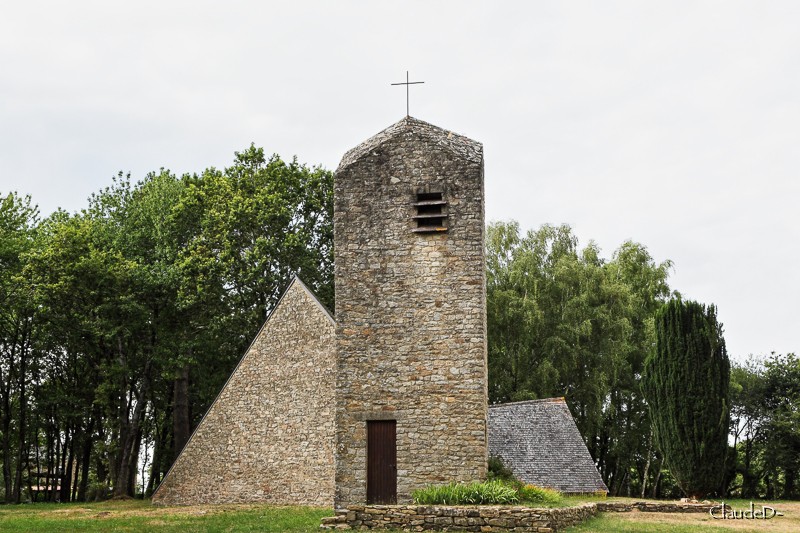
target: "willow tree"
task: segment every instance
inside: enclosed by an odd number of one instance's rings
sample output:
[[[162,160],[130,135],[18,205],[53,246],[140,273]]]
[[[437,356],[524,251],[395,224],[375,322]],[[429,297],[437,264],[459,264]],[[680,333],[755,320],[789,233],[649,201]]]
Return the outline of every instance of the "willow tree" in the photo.
[[[601,250],[592,242],[582,248],[570,227],[545,225],[536,230],[522,231],[517,222],[492,222],[487,228],[487,296],[489,401],[493,403],[565,396],[586,444],[612,494],[629,496],[641,493],[645,484],[657,488],[660,462],[648,445],[650,425],[639,381],[645,359],[655,349],[654,314],[671,294],[667,280],[672,262],[655,262],[644,245],[631,242],[622,243],[609,261],[601,257]]]
[[[722,326],[717,320],[715,305],[705,306],[696,302],[674,299],[664,305],[656,315],[656,352],[646,361],[643,379],[643,390],[649,406],[655,441],[679,487],[689,496],[697,498],[720,491],[724,481],[729,415],[728,395],[730,376],[730,366],[722,333]]]

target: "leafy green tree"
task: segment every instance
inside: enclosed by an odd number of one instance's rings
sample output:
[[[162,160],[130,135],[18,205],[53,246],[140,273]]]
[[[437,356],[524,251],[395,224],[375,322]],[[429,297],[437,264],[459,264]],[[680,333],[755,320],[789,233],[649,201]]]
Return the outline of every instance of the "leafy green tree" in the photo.
[[[615,359],[616,365],[613,370],[614,384],[611,388],[604,410],[603,430],[598,440],[604,444],[597,449],[602,452],[603,470],[608,472],[609,483],[616,493],[645,496],[649,487],[653,496],[658,495],[663,459],[653,447],[649,416],[641,390],[640,382],[646,358],[654,352],[655,343],[654,314],[672,293],[667,281],[672,264],[669,260],[656,263],[642,244],[627,241],[616,250],[610,262],[605,265],[608,283],[616,288],[610,301],[617,305],[624,305],[628,326],[622,356]],[[632,492],[638,483],[637,492]]]
[[[490,402],[499,402],[556,396],[565,396],[587,445],[612,493],[633,495],[643,489],[652,473],[650,467],[653,451],[648,452],[649,422],[639,383],[644,360],[654,347],[653,314],[670,293],[666,280],[671,266],[669,260],[657,265],[642,245],[626,241],[614,254],[610,262],[603,259],[597,246],[593,242],[581,250],[569,226],[543,226],[539,229],[522,234],[516,222],[490,224],[487,229],[487,304]]]
[[[766,383],[763,363],[752,357],[741,363],[732,362],[731,370],[730,391],[731,434],[733,438],[733,455],[730,468],[734,474],[729,481],[733,484],[729,489],[737,491],[742,498],[758,498],[758,485],[763,475],[761,456],[763,436],[767,421]],[[736,487],[736,474],[741,475],[741,486]]]
[[[299,164],[296,160],[285,162],[275,155],[267,159],[262,148],[251,147],[236,154],[233,165],[223,171],[208,169],[198,176],[183,176],[184,190],[171,211],[177,249],[178,306],[189,343],[183,356],[188,366],[179,370],[191,370],[192,396],[192,425],[197,423],[295,273],[329,306],[333,304],[333,177],[329,171]]]
[[[87,209],[73,215],[58,211],[36,227],[34,244],[13,255],[15,282],[0,280],[0,287],[30,288],[17,302],[24,303],[37,328],[26,343],[37,357],[23,369],[17,364],[0,368],[0,378],[5,379],[9,410],[0,405],[0,415],[7,413],[9,430],[0,435],[9,442],[7,458],[2,461],[10,487],[6,494],[18,494],[21,483],[14,469],[32,471],[28,484],[57,472],[68,472],[60,482],[60,494],[48,490],[45,500],[90,498],[89,480],[118,496],[133,496],[138,486],[149,492],[158,484],[293,274],[298,274],[329,303],[333,301],[332,262],[332,173],[264,156],[263,150],[252,147],[236,156],[233,166],[223,171],[212,170],[179,178],[165,170],[149,174],[138,183],[120,173],[109,187],[92,196]],[[137,475],[150,470],[148,485],[136,485]],[[25,457],[34,447],[35,465],[25,464]]]
[[[22,197],[14,193],[10,193],[0,199],[0,441],[4,495],[7,502],[20,503],[23,485],[23,473],[28,461],[27,453],[31,374],[36,365],[34,345],[36,335],[35,308],[31,298],[33,287],[23,273],[26,253],[33,247],[38,219],[38,209],[32,203],[30,197]]]
[[[721,325],[717,320],[716,309],[713,305],[708,307],[692,301],[685,302],[678,298],[670,301],[659,310],[655,319],[657,344],[655,353],[646,362],[642,385],[649,407],[656,445],[663,454],[672,474],[681,488],[687,495],[699,498],[721,490],[725,471],[729,420],[729,394],[730,368]]]
[[[782,485],[779,491],[773,489],[767,497],[780,497],[786,499],[798,497],[797,477],[800,466],[800,359],[794,353],[783,355],[773,355],[765,361],[765,403],[767,418],[764,430],[764,456],[766,475],[772,475],[772,483]]]
[[[126,312],[135,306],[131,290],[133,265],[112,247],[116,219],[86,211],[73,216],[58,211],[40,226],[42,243],[29,258],[25,273],[37,287],[36,302],[43,325],[42,346],[44,362],[41,375],[37,379],[37,406],[38,428],[43,434],[47,452],[44,464],[37,464],[37,472],[45,473],[63,472],[80,457],[80,468],[70,469],[81,473],[80,482],[62,482],[62,498],[70,499],[70,491],[76,484],[81,498],[86,495],[92,451],[99,442],[120,443],[120,406],[135,394],[122,385],[141,378],[125,363],[135,342],[131,333],[137,325]],[[113,457],[97,457],[96,474],[99,482],[107,482],[109,468],[115,467]]]

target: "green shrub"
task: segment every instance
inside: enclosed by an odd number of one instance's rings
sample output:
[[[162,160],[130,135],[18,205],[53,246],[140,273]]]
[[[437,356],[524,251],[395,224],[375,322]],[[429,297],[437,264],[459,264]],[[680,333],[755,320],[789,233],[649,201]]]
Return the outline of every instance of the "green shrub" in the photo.
[[[93,481],[88,485],[87,497],[87,501],[100,502],[111,498],[111,488],[104,482]]]
[[[561,493],[555,490],[525,484],[514,476],[513,472],[505,466],[501,458],[493,456],[489,458],[487,481],[464,484],[452,483],[445,485],[432,485],[412,492],[412,498],[416,504],[461,505],[487,505],[529,504],[558,505],[563,499]]]
[[[556,490],[540,487],[533,485],[524,485],[518,489],[518,494],[521,501],[525,503],[540,504],[559,504],[562,500],[562,494]]]
[[[501,458],[497,456],[490,456],[488,462],[488,472],[487,479],[490,480],[497,479],[509,482],[516,481],[516,479],[511,469],[505,466]]]
[[[519,502],[519,496],[515,487],[498,480],[463,484],[451,483],[447,485],[430,486],[414,491],[411,496],[416,504],[462,505],[502,504],[515,504]]]

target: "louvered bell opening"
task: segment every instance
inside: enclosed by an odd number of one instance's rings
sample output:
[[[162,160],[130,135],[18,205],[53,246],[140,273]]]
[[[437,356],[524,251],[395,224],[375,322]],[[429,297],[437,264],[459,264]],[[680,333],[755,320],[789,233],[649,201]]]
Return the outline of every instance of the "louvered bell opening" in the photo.
[[[443,199],[443,192],[425,192],[416,194],[416,201],[413,205],[416,210],[416,214],[412,217],[416,222],[416,227],[412,231],[419,233],[443,232],[447,230],[445,222],[448,217],[444,210],[448,203]]]

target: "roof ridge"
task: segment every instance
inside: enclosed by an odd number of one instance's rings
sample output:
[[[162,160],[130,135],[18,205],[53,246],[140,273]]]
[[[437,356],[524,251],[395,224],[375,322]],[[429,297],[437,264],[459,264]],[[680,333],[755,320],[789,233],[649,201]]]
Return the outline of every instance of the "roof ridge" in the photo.
[[[526,400],[514,402],[508,402],[500,404],[493,404],[489,405],[489,408],[506,407],[513,406],[530,404],[551,403],[566,403],[565,397],[554,397],[552,398],[537,399],[531,400]]]

